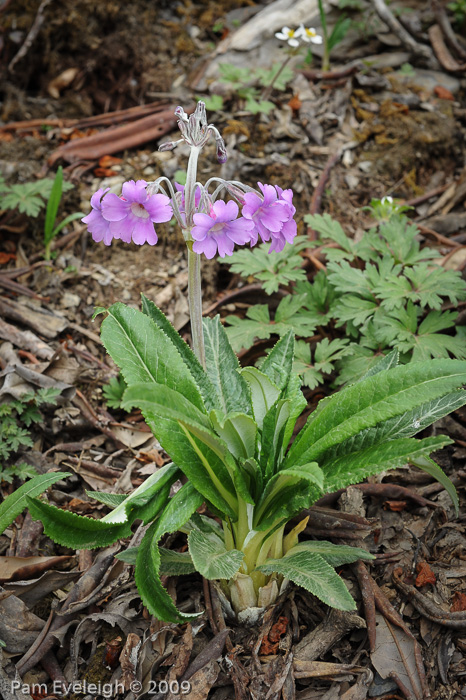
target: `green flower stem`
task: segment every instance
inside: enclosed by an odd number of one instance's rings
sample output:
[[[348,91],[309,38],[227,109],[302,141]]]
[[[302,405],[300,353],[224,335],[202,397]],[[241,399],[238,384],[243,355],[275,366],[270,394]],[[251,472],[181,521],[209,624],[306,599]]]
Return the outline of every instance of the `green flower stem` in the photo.
[[[192,250],[193,241],[191,235],[191,230],[193,226],[193,216],[195,212],[195,195],[197,176],[197,165],[200,148],[192,146],[190,151],[190,155],[187,168],[187,175],[184,193],[185,199],[186,228],[183,232],[188,247],[188,298],[193,350],[203,368],[205,369],[205,351],[202,319],[201,261],[200,256]]]
[[[202,322],[202,302],[201,279],[201,262],[200,255],[192,251],[192,241],[188,241],[188,298],[191,326],[191,330],[193,351],[204,369],[206,368],[204,338]]]

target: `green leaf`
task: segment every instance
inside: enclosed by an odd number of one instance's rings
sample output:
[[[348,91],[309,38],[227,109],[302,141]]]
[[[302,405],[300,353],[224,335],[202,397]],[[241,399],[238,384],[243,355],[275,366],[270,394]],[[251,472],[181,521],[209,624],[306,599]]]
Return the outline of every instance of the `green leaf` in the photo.
[[[54,225],[56,218],[62,195],[63,187],[63,170],[62,166],[59,166],[55,177],[49,199],[48,200],[46,210],[46,214],[44,228],[44,245],[46,246],[50,243],[54,236]]]
[[[141,382],[134,383],[126,389],[121,405],[125,410],[129,410],[136,405],[144,414],[148,412],[154,414],[162,413],[165,417],[175,421],[182,420],[191,420],[207,427],[210,425],[209,420],[205,413],[197,408],[195,405],[186,400],[184,396],[178,391],[170,388],[163,384],[152,382],[143,383]]]
[[[346,234],[341,226],[337,221],[333,220],[329,214],[326,213],[322,215],[305,215],[303,218],[310,228],[318,232],[323,239],[330,239],[336,242],[345,252],[352,254],[354,245],[350,238]]]
[[[45,533],[58,544],[75,549],[89,549],[108,546],[118,539],[127,537],[131,535],[131,524],[127,522],[122,524],[113,524],[74,514],[49,505],[38,500],[26,497],[30,513],[34,520],[39,520],[43,523]]]
[[[86,490],[86,494],[91,498],[100,502],[112,508],[115,508],[128,498],[125,494],[116,494],[104,492],[99,492]]]
[[[270,574],[275,572],[284,576],[303,588],[309,591],[323,602],[334,608],[349,611],[356,609],[356,605],[344,583],[331,566],[318,553],[299,552],[281,559],[269,559],[263,564],[256,568],[266,574]]]
[[[233,327],[225,329],[229,339],[235,351],[250,347],[256,338],[266,339],[273,335],[283,336],[290,331],[297,335],[306,337],[312,335],[320,320],[318,316],[314,317],[305,309],[306,295],[289,295],[282,299],[276,311],[274,321],[271,321],[267,305],[256,305],[247,310],[246,319],[241,319],[235,316],[226,317],[225,322]]]
[[[160,555],[160,573],[162,574],[171,576],[186,575],[197,572],[196,570],[189,552],[179,552],[160,547],[159,549]]]
[[[215,389],[209,377],[202,367],[199,361],[193,352],[160,309],[150,300],[142,294],[142,312],[151,318],[154,322],[167,336],[176,348],[189,370],[201,392],[207,410],[211,410],[217,407]]]
[[[221,579],[230,579],[238,570],[244,557],[244,553],[237,550],[233,550],[227,551],[223,539],[214,533],[204,533],[197,530],[193,530],[188,537],[189,552],[196,570],[205,578],[210,580]]]
[[[261,365],[260,369],[263,374],[267,375],[272,382],[282,391],[288,383],[293,366],[294,350],[294,335],[292,331],[289,331],[276,343]]]
[[[311,415],[305,427],[300,433],[291,447],[285,462],[286,466],[317,460],[328,448],[339,444],[366,429],[374,427],[398,415],[401,420],[405,413],[454,391],[466,382],[466,362],[454,360],[434,360],[423,363],[412,363],[383,371],[341,391],[327,400],[324,408],[316,413],[315,419]]]
[[[144,604],[152,615],[163,622],[184,623],[196,619],[200,614],[188,615],[183,613],[178,610],[167,592],[161,584],[159,575],[161,560],[157,543],[161,536],[157,522],[155,522],[146,533],[138,549],[135,572],[135,581],[142,600]]]
[[[418,457],[421,457],[441,448],[451,442],[450,438],[443,436],[422,439],[402,438],[393,440],[361,449],[356,449],[350,454],[346,453],[339,457],[334,457],[330,454],[322,456],[320,463],[325,476],[325,491],[330,493],[354,483],[359,483],[368,476],[390,469],[402,467]]]
[[[281,252],[273,251],[269,253],[269,243],[263,243],[255,246],[251,249],[247,248],[238,249],[233,255],[218,261],[225,264],[229,264],[232,272],[240,274],[246,279],[252,277],[262,282],[264,291],[268,294],[273,294],[282,286],[287,286],[291,283],[306,279],[306,273],[302,267],[303,261],[299,251],[309,247],[309,241],[307,236],[296,236],[292,246],[285,246]]]
[[[298,552],[302,552],[315,553],[321,556],[329,564],[333,567],[340,566],[349,563],[353,563],[359,559],[366,560],[374,560],[375,556],[371,554],[366,550],[362,548],[343,545],[337,545],[327,541],[319,540],[317,541],[306,541],[300,542],[287,551],[284,557],[291,556]]]
[[[208,430],[210,425],[208,418],[176,392],[166,387],[161,387],[153,384],[136,384],[125,392],[125,405],[136,403],[140,406],[146,421],[164,449],[193,484],[198,491],[220,511],[236,519],[234,487],[223,460],[212,449],[186,429],[185,425],[197,426],[202,430]]]
[[[254,529],[263,531],[283,519],[287,521],[302,510],[309,507],[322,495],[323,487],[323,472],[315,462],[298,467],[281,471],[269,480],[264,491],[260,496],[255,509],[254,518]]]
[[[388,370],[398,365],[399,358],[399,354],[397,350],[394,350],[389,353],[374,363],[367,371],[358,381],[362,381],[373,375],[377,374],[382,371]]]
[[[216,406],[226,414],[236,412],[251,414],[251,405],[248,388],[246,383],[239,373],[240,367],[239,362],[230,344],[226,333],[220,321],[221,317],[217,316],[213,319],[207,318],[203,319],[204,337],[206,360],[206,372],[217,394]]]
[[[214,411],[210,412],[210,418],[215,431],[224,442],[233,456],[237,459],[254,457],[257,435],[257,424],[253,418],[243,413],[231,413],[226,417]]]
[[[204,500],[202,495],[196,489],[190,481],[183,485],[169,501],[163,512],[160,516],[157,522],[157,534],[159,539],[165,534],[175,532],[181,529],[189,520],[195,511],[202,506]]]
[[[132,522],[136,519],[140,519],[146,522],[148,514],[152,520],[166,501],[165,493],[178,478],[180,474],[178,467],[171,463],[162,467],[149,477],[137,488],[120,503],[117,506],[114,510],[102,518],[101,522],[116,524],[124,523],[128,521]],[[162,494],[161,504],[158,497],[161,492]]]
[[[247,382],[250,388],[253,412],[255,421],[260,429],[262,429],[265,416],[268,411],[277,400],[281,393],[279,387],[272,382],[268,376],[254,367],[246,367],[241,370],[241,374]]]
[[[66,226],[74,220],[81,219],[85,216],[84,212],[74,212],[63,219],[53,230],[52,235],[52,239]]]
[[[444,488],[450,497],[453,503],[457,518],[459,513],[459,501],[457,492],[454,485],[435,461],[425,455],[418,455],[410,458],[409,463],[413,464],[435,478]]]
[[[197,489],[221,512],[236,521],[237,517],[237,498],[234,489],[238,487],[238,471],[235,461],[227,451],[224,443],[212,433],[201,427],[185,422],[180,422],[180,427],[184,432],[198,459],[204,468],[207,478],[203,482],[198,478],[200,470],[196,472],[197,481],[193,481]],[[248,503],[252,498],[245,487],[243,491],[240,484],[241,495]]]
[[[180,392],[188,401],[203,411],[204,405],[198,388],[190,372],[175,346],[164,332],[146,315],[121,303],[116,303],[110,307],[101,327],[102,342],[113,359],[119,367],[128,386],[140,382],[155,382]]]
[[[328,39],[328,48],[329,54],[335,46],[342,41],[352,25],[352,20],[343,15],[338,18]]]
[[[266,414],[264,418],[261,439],[261,444],[260,465],[266,481],[275,473],[281,463],[286,445],[284,445],[284,435],[288,420],[290,416],[290,401],[282,399],[275,402]]]
[[[50,485],[62,479],[67,478],[71,475],[66,472],[51,472],[34,477],[7,497],[0,505],[0,535],[4,531],[27,506],[27,497],[33,498],[44,492]]]

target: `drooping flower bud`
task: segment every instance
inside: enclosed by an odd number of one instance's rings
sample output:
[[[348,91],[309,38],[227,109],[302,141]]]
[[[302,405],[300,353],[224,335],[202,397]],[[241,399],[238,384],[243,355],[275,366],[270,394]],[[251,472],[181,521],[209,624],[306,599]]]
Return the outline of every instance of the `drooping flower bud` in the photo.
[[[220,164],[224,164],[227,160],[227,153],[225,144],[223,139],[219,134],[216,138],[217,158],[217,159]]]

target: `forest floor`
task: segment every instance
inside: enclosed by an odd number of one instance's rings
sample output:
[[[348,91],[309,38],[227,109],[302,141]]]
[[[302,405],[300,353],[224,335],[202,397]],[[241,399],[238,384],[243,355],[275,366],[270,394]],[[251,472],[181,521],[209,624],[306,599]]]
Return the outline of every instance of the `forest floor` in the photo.
[[[203,179],[218,175],[255,186],[258,180],[293,189],[299,235],[314,236],[302,219],[305,214],[329,213],[351,237],[360,238],[371,223],[365,208],[373,198],[394,197],[411,206],[409,217],[419,226],[419,241],[436,249],[442,262],[466,275],[466,46],[461,36],[465,26],[438,2],[389,3],[397,25],[387,27],[368,0],[346,4],[352,27],[331,55],[331,71],[321,73],[320,46],[313,46],[313,63],[304,63],[305,52],[291,61],[293,73],[283,90],[271,90],[272,111],[252,115],[240,93],[242,86],[220,80],[219,64],[269,69],[283,60],[283,44],[273,36],[284,25],[320,26],[316,2],[257,2],[250,0],[143,1],[95,0],[3,0],[0,4],[0,172],[7,186],[53,178],[59,164],[72,187],[63,194],[58,220],[77,211],[90,212],[89,198],[100,187],[117,187],[126,180],[172,178],[186,169],[186,148],[159,153],[160,142],[177,139],[175,106],[192,109],[196,98],[223,100],[208,116],[223,135],[230,158],[224,166],[217,165],[213,143],[203,151],[198,169]],[[166,578],[165,585],[181,609],[205,611],[196,623],[180,626],[155,621],[142,606],[130,566],[114,559],[117,546],[96,552],[70,550],[52,543],[26,511],[0,536],[0,638],[3,642],[0,693],[6,700],[64,697],[179,698],[177,682],[191,700],[363,700],[370,697],[452,700],[466,697],[466,412],[460,409],[435,427],[454,441],[435,458],[457,486],[461,506],[457,517],[443,487],[413,469],[396,470],[348,491],[324,511],[310,508],[311,518],[343,538],[357,538],[384,555],[368,571],[363,564],[343,567],[341,573],[358,603],[358,614],[334,612],[300,588],[291,586],[256,627],[246,628],[224,618],[214,589],[198,576]],[[57,404],[42,407],[42,420],[30,428],[33,444],[22,448],[20,457],[40,474],[56,468],[71,475],[48,490],[49,502],[78,514],[100,518],[108,509],[87,496],[86,490],[129,493],[169,459],[136,411],[128,413],[109,405],[101,388],[119,373],[102,346],[93,309],[121,301],[139,308],[141,292],[156,303],[188,341],[187,260],[181,235],[166,223],[158,226],[159,245],[143,248],[116,240],[108,247],[94,242],[78,218],[55,237],[51,262],[43,259],[44,206],[35,217],[0,205],[0,403],[47,386],[58,390]],[[215,260],[203,264],[204,312],[243,314],[254,302],[268,303],[273,310],[288,286],[270,298],[253,278],[245,280]],[[317,252],[302,260],[310,281],[326,261]],[[243,364],[255,361],[268,343],[259,342],[239,355]],[[305,392],[311,407],[332,388],[329,383]],[[0,483],[3,498],[20,485],[18,478]],[[330,26],[342,14],[335,0],[328,9]],[[183,547],[183,539],[172,535],[164,546]],[[367,630],[373,624],[377,639],[370,649]],[[464,305],[459,305],[457,324],[465,324]],[[14,687],[17,664],[24,687]],[[264,19],[254,20],[266,8],[272,13]],[[376,607],[362,605],[371,595]]]

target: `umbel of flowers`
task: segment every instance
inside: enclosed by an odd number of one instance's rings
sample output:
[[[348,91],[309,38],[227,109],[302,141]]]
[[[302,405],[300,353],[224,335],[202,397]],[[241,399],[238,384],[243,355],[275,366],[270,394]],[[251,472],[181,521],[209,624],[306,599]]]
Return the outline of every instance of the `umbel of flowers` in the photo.
[[[203,254],[210,259],[217,254],[224,257],[233,253],[234,245],[256,244],[259,239],[271,242],[270,250],[281,251],[287,242],[291,243],[296,234],[295,209],[292,203],[293,192],[258,182],[259,191],[240,182],[211,178],[204,184],[197,182],[197,159],[200,151],[213,134],[216,140],[218,161],[223,164],[227,158],[224,142],[217,129],[207,122],[204,102],[199,102],[191,117],[179,106],[175,112],[182,137],[179,141],[164,143],[159,150],[171,150],[184,141],[191,147],[186,186],[175,184],[175,189],[169,179],[163,176],[150,184],[143,180],[124,182],[120,196],[101,188],[91,198],[92,213],[83,218],[94,240],[109,245],[113,239],[120,239],[127,243],[156,245],[158,239],[154,225],[176,219],[186,241],[195,253]],[[226,202],[219,197],[225,195],[231,198]]]
[[[232,255],[235,245],[256,244],[259,240],[271,243],[269,252],[282,250],[287,242],[292,243],[297,231],[292,190],[283,190],[278,186],[258,183],[258,191],[238,181],[227,181],[221,178],[213,177],[203,184],[197,181],[197,166],[199,154],[211,137],[215,138],[218,161],[223,164],[227,158],[225,144],[217,128],[207,122],[205,105],[201,100],[189,117],[181,106],[175,110],[181,135],[179,141],[162,143],[160,151],[172,150],[180,143],[188,143],[190,150],[185,186],[173,185],[167,177],[161,177],[149,184],[143,180],[124,182],[120,197],[106,189],[99,189],[91,198],[91,213],[82,219],[96,242],[103,241],[107,246],[115,239],[142,244],[156,245],[158,238],[154,225],[175,218],[180,228],[188,249],[188,291],[193,349],[201,363],[205,367],[205,355],[202,325],[200,254],[212,259],[217,253],[222,257]],[[221,196],[230,198],[226,202]]]

